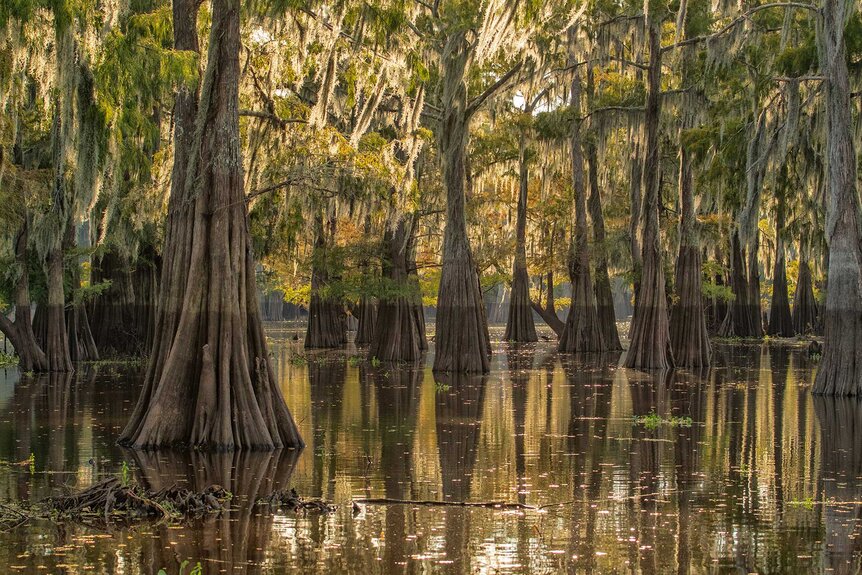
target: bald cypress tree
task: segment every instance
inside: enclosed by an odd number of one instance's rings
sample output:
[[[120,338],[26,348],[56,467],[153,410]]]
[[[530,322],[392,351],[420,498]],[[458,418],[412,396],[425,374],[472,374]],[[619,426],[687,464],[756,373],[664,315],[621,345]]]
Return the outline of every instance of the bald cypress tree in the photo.
[[[198,98],[192,90],[179,90],[175,106],[175,158],[155,340],[141,396],[134,412],[120,439],[121,443],[146,450],[180,445],[215,450],[302,447],[303,443],[273,374],[261,323],[243,184],[243,164],[240,152],[239,103],[240,0],[215,0],[212,7],[212,23],[206,69]],[[174,0],[174,41],[177,49],[198,50],[196,27],[198,4],[195,0]]]

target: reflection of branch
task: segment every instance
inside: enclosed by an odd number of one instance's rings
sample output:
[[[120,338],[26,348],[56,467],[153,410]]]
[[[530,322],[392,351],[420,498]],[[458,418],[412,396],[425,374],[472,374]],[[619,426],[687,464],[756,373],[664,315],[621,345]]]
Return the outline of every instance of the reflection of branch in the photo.
[[[523,62],[521,60],[493,84],[487,88],[484,92],[472,100],[468,105],[466,110],[466,114],[468,117],[473,115],[484,102],[501,88],[519,71],[522,66]]]

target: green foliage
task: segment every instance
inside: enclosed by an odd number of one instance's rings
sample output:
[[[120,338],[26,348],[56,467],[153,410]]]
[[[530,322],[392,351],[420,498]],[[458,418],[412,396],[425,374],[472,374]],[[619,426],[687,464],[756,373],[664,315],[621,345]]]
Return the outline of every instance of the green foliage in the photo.
[[[376,357],[372,357],[370,362],[373,368],[374,367],[375,368],[380,367],[381,363],[382,363],[380,359],[379,359],[375,356]]]
[[[123,461],[119,474],[119,478],[122,485],[126,487],[130,485],[132,477],[130,468],[127,462]]]
[[[190,563],[190,560],[183,560],[180,565],[177,575],[204,575],[204,571],[200,562],[197,562],[195,566],[187,574],[185,570]],[[158,575],[169,575],[168,571],[164,567],[158,570]]]
[[[693,421],[691,417],[687,416],[671,416],[667,418],[660,417],[653,409],[649,414],[640,416],[634,416],[634,425],[642,425],[648,429],[655,429],[662,425],[668,425],[672,427],[691,427]]]
[[[19,359],[17,355],[0,352],[0,368],[14,367],[19,364]]]
[[[437,393],[445,393],[449,391],[451,387],[450,385],[442,382],[435,382],[435,389]]]

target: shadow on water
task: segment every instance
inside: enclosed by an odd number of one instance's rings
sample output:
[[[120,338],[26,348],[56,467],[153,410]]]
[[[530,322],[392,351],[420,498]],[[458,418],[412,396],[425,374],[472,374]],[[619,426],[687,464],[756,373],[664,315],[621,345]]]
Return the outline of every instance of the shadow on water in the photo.
[[[559,356],[550,341],[526,345],[498,343],[491,373],[481,377],[432,374],[430,357],[418,365],[373,365],[354,349],[307,354],[287,336],[275,334],[273,353],[278,379],[309,447],[302,452],[230,454],[142,453],[122,450],[113,443],[135,401],[140,382],[139,369],[97,364],[72,375],[21,377],[6,370],[0,382],[0,501],[31,501],[86,486],[120,470],[125,461],[143,485],[154,488],[177,484],[199,489],[217,483],[234,493],[229,513],[179,524],[150,524],[99,531],[79,525],[36,521],[0,535],[0,572],[151,574],[163,568],[173,575],[183,560],[202,564],[205,573],[615,573],[769,573],[858,573],[862,554],[862,402],[812,397],[809,390],[817,367],[803,350],[775,345],[717,345],[711,370],[646,373],[619,368],[620,354]],[[254,504],[258,498],[287,487],[339,505],[332,515],[287,513]],[[457,506],[351,505],[358,498],[457,502],[511,502],[542,509],[493,509]]]

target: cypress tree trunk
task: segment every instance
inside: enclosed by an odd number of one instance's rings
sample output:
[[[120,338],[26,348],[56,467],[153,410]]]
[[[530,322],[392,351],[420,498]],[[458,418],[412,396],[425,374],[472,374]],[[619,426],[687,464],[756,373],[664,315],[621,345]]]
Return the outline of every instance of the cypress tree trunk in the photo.
[[[571,147],[572,175],[573,179],[575,232],[570,253],[570,276],[572,284],[571,304],[564,329],[560,337],[558,349],[562,352],[601,352],[605,350],[605,346],[598,320],[590,271],[585,181],[584,174],[584,161],[581,143],[580,120],[575,118],[572,125]],[[580,96],[581,90],[580,79],[576,71],[571,86],[571,109],[580,114]]]
[[[465,34],[461,32],[452,35],[447,39],[443,55],[443,115],[439,138],[439,152],[442,158],[444,183],[447,195],[447,217],[443,243],[442,272],[438,296],[436,331],[436,351],[433,370],[448,372],[474,372],[487,373],[490,368],[490,341],[482,294],[469,240],[467,236],[465,206],[466,151],[469,123],[465,74],[469,49]]]
[[[822,27],[818,32],[821,49],[821,72],[826,78],[827,148],[828,166],[826,237],[829,249],[828,268],[828,285],[823,319],[824,331],[824,350],[813,390],[817,394],[844,396],[862,395],[862,291],[862,248],[860,242],[856,163],[857,159],[853,138],[853,120],[850,101],[850,86],[847,64],[844,31],[851,7],[845,0],[823,0],[821,9]]]
[[[368,356],[384,361],[396,361],[415,362],[420,358],[423,347],[424,323],[416,312],[416,308],[414,291],[417,286],[411,281],[409,268],[410,262],[410,238],[413,234],[413,225],[412,218],[401,216],[387,226],[384,236],[384,244],[388,250],[383,262],[383,276],[394,286],[396,295],[380,298],[377,321]]]
[[[142,356],[147,354],[151,348],[156,316],[156,302],[158,295],[158,259],[151,246],[138,255],[137,261],[133,264],[116,253],[108,252],[93,262],[91,277],[94,284],[109,280],[111,284],[105,291],[94,297],[89,313],[96,347],[104,354],[119,356]]]
[[[661,66],[660,22],[654,15],[647,15],[650,56],[648,74],[648,89],[645,118],[646,136],[646,158],[643,177],[644,195],[644,215],[642,257],[643,265],[640,286],[636,293],[636,299],[630,334],[630,345],[625,358],[625,366],[630,368],[651,369],[665,369],[673,367],[674,363],[670,342],[668,312],[659,236],[660,232],[659,211],[660,197],[659,174],[659,124],[661,108],[661,96],[660,92]]]
[[[752,294],[746,271],[745,259],[740,242],[738,230],[734,229],[731,236],[731,274],[730,283],[734,299],[727,307],[727,313],[719,332],[722,337],[757,337],[757,331],[751,316],[752,307],[749,303]]]
[[[808,335],[815,334],[818,323],[817,306],[813,291],[812,273],[807,259],[801,259],[799,263],[799,269],[795,292],[792,316],[793,326],[795,333]]]
[[[632,270],[634,277],[633,291],[636,301],[641,283],[641,276],[643,265],[643,259],[639,228],[641,224],[643,196],[642,188],[644,173],[643,163],[640,156],[640,144],[636,142],[631,157],[630,184],[630,202],[631,216],[629,224],[629,236],[632,261]]]
[[[165,261],[155,341],[139,403],[120,439],[122,444],[144,449],[184,446],[217,450],[303,447],[303,443],[275,379],[269,359],[260,316],[243,183],[238,108],[240,29],[240,0],[214,0],[208,59],[197,107],[192,93],[181,89],[175,104],[175,159],[165,247]],[[196,22],[198,3],[193,0],[174,0],[174,47],[197,50]]]
[[[87,310],[84,302],[73,296],[73,300],[66,312],[66,322],[70,356],[73,361],[91,361],[98,360],[99,356],[90,326]],[[77,247],[75,224],[71,219],[67,224],[64,243],[66,253],[75,254]],[[80,270],[80,265],[76,258],[70,265],[69,275],[71,290],[73,294],[81,289]]]
[[[378,305],[373,298],[363,295],[360,299],[357,309],[357,315],[358,325],[354,343],[358,345],[364,345],[368,344],[372,341],[376,323],[377,321]]]
[[[57,242],[57,246],[50,249],[47,261],[47,280],[48,296],[46,314],[46,333],[44,346],[48,362],[48,371],[74,371],[71,359],[65,315],[64,272],[64,256],[61,242]]]
[[[42,372],[48,370],[48,364],[46,355],[36,340],[31,321],[31,305],[29,291],[28,253],[28,225],[26,218],[15,238],[15,259],[19,269],[19,274],[15,284],[15,305],[14,320],[9,320],[4,314],[0,314],[0,329],[11,342],[19,359],[19,364],[22,371],[27,372]]]
[[[315,219],[316,237],[312,265],[311,293],[307,328],[304,346],[309,349],[319,348],[324,349],[341,347],[347,342],[346,327],[347,319],[343,303],[340,299],[332,297],[325,292],[330,282],[327,253],[327,240],[324,231],[322,217],[318,215]]]
[[[54,230],[46,258],[47,302],[45,320],[45,337],[42,343],[47,359],[49,371],[73,371],[65,317],[63,230],[62,226],[68,221],[67,210],[72,209],[67,205],[65,164],[63,145],[61,140],[64,136],[60,108],[60,103],[58,98],[53,123],[53,168],[54,172],[53,203],[50,216],[58,229]]]
[[[782,232],[785,224],[784,219],[784,199],[783,194],[779,196],[776,218],[776,252],[773,276],[773,292],[767,334],[785,337],[792,337],[795,332],[789,302],[788,290],[786,274],[786,259]]]
[[[378,304],[375,299],[363,294],[360,299],[357,309],[357,331],[354,342],[357,345],[365,345],[370,343],[373,338],[377,318]],[[370,271],[369,261],[364,257],[360,264],[364,275],[368,276]],[[366,216],[364,224],[364,232],[367,238],[371,233],[371,223],[370,216]]]
[[[415,231],[416,221],[414,216],[412,232],[408,238],[408,245],[407,252],[408,264],[407,268],[408,276],[408,281],[412,288],[413,296],[411,300],[411,304],[415,323],[419,333],[419,347],[420,351],[425,351],[429,349],[426,331],[423,298],[418,273],[418,268],[416,260],[416,238]]]
[[[529,280],[526,256],[526,226],[527,220],[529,175],[527,161],[527,150],[525,129],[521,129],[519,141],[519,169],[520,183],[517,207],[516,236],[515,256],[513,267],[513,277],[509,305],[509,310],[504,337],[504,341],[527,342],[537,342],[537,337],[529,295]],[[532,109],[529,105],[525,107],[525,114],[531,113]]]
[[[606,350],[615,351],[623,349],[620,340],[616,323],[613,295],[610,282],[606,250],[604,246],[606,239],[605,225],[603,215],[601,194],[598,183],[598,162],[595,144],[589,143],[587,147],[587,160],[589,168],[589,174],[590,194],[588,204],[593,226],[594,245],[596,250],[595,257],[595,283],[594,287],[599,325]]]
[[[679,187],[681,212],[679,225],[680,233],[679,252],[676,267],[677,300],[671,311],[670,332],[674,358],[677,366],[695,368],[710,366],[711,348],[703,306],[701,253],[698,245],[697,226],[694,205],[693,178],[690,155],[684,147],[680,145],[680,164]]]
[[[750,244],[747,262],[748,266],[748,285],[749,289],[748,306],[749,321],[751,326],[751,337],[761,338],[764,334],[764,325],[761,303],[760,277],[758,264],[759,256],[759,229],[755,229],[753,238]]]

